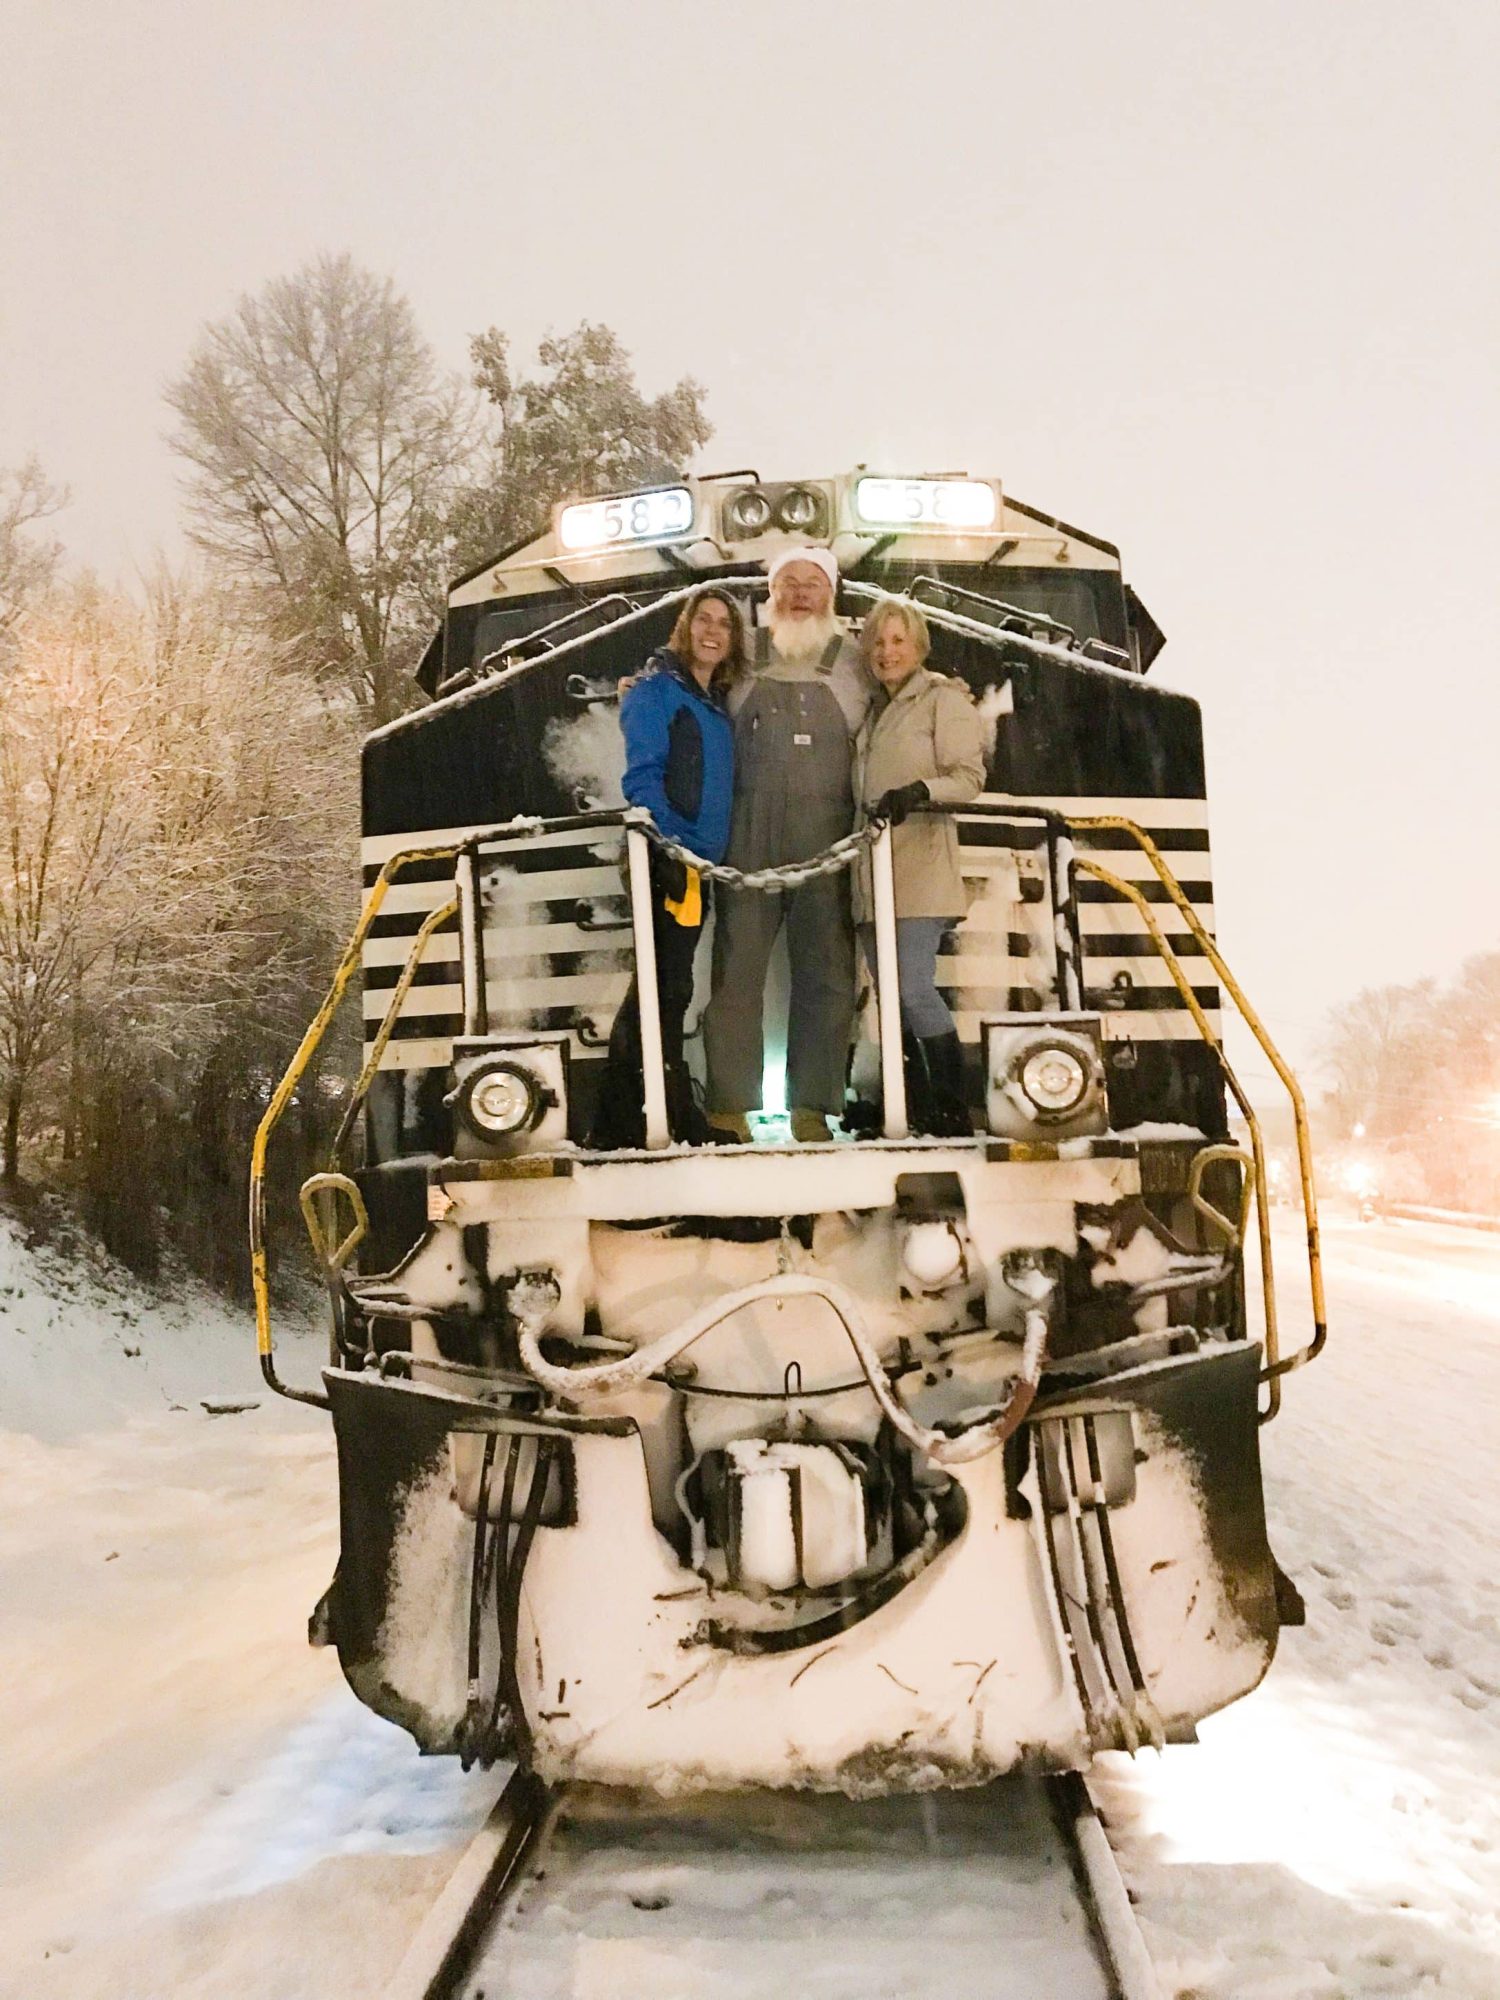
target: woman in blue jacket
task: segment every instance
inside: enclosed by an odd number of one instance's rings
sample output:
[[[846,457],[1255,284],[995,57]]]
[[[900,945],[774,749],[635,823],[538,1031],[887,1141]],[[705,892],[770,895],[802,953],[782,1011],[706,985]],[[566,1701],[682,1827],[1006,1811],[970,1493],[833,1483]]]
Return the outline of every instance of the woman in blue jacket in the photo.
[[[623,791],[629,804],[647,809],[662,832],[711,863],[721,861],[728,844],[733,785],[733,732],[724,704],[727,691],[747,669],[744,617],[732,597],[708,585],[685,601],[666,647],[654,653],[623,694],[620,714],[627,755]],[[707,912],[708,886],[695,871],[653,849],[651,860],[653,923],[668,1119],[673,1139],[704,1144],[718,1137],[696,1105],[684,1055],[684,1020],[693,995],[693,962]],[[598,1147],[633,1147],[644,1143],[643,1083],[638,989],[634,979],[613,1025],[591,1140]]]

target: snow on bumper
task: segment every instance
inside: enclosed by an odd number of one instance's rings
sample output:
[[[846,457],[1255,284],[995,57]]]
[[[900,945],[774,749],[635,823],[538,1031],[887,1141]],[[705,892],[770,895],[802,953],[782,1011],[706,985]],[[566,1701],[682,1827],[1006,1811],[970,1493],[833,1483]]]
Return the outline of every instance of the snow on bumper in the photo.
[[[1107,1741],[1087,1706],[1047,1544],[1046,1505],[1034,1462],[1009,1492],[1001,1451],[954,1470],[968,1516],[953,1541],[886,1603],[824,1640],[745,1657],[708,1635],[726,1600],[682,1564],[654,1527],[640,1438],[623,1426],[573,1437],[574,1524],[539,1528],[521,1591],[516,1667],[537,1769],[545,1776],[676,1791],[749,1785],[800,1786],[863,1793],[974,1783],[1015,1768],[1078,1768]],[[1257,1352],[1244,1346],[1142,1369],[1064,1407],[1131,1408],[1137,1461],[1134,1497],[1110,1512],[1120,1591],[1146,1691],[1168,1738],[1252,1688],[1269,1665],[1277,1631],[1251,1424],[1244,1449],[1212,1450],[1246,1428],[1225,1414],[1230,1404],[1253,1406]],[[329,1375],[339,1439],[344,1532],[334,1623],[344,1669],[363,1700],[408,1728],[428,1750],[455,1748],[469,1691],[465,1665],[473,1524],[454,1499],[444,1401],[365,1378]],[[486,1611],[480,1678],[494,1685],[494,1617]]]

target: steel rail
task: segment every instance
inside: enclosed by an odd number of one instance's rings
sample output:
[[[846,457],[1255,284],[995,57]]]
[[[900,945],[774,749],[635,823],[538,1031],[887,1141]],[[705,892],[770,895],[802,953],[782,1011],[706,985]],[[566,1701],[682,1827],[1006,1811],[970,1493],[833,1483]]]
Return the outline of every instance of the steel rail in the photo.
[[[548,1839],[568,1796],[568,1787],[549,1788],[538,1779],[517,1771],[510,1780],[424,1920],[379,2000],[458,2000],[497,1921],[542,1860]],[[1162,2000],[1162,1990],[1114,1853],[1083,1775],[1074,1771],[1042,1780],[1050,1812],[1073,1876],[1075,1890],[1111,1988],[1111,2000]]]
[[[1045,1781],[1057,1828],[1076,1859],[1079,1891],[1119,2000],[1162,2000],[1162,1991],[1131,1900],[1083,1774],[1074,1771]]]
[[[515,1894],[543,1845],[565,1796],[565,1788],[549,1788],[532,1774],[516,1770],[424,1920],[383,1993],[380,2000],[456,2000],[483,1937],[505,1903]]]

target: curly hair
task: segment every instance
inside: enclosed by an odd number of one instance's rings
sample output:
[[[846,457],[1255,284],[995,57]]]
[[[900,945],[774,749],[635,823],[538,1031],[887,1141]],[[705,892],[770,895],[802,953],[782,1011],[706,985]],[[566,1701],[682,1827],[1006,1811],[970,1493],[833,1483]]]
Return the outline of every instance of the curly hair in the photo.
[[[720,691],[730,688],[749,671],[745,616],[740,604],[729,592],[716,585],[706,585],[694,591],[681,607],[668,641],[668,648],[686,665],[690,665],[692,654],[690,628],[697,611],[707,601],[722,603],[728,612],[731,630],[730,649],[724,661],[715,669],[709,686]]]

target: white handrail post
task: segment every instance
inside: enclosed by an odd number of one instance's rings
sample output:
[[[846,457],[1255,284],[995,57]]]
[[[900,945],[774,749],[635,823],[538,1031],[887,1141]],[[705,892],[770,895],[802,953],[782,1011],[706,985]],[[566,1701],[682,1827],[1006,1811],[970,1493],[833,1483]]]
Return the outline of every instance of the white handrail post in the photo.
[[[899,1139],[909,1136],[901,1028],[891,829],[888,823],[881,827],[872,848],[872,885],[876,947],[876,982],[884,1112],[884,1136]]]
[[[484,1035],[488,1028],[483,928],[476,853],[469,847],[458,856],[456,875],[459,909],[460,951],[464,1030],[466,1036]]]
[[[646,1148],[659,1150],[671,1143],[667,1114],[653,918],[649,847],[645,834],[627,819],[626,840],[644,1084],[644,1109]]]

